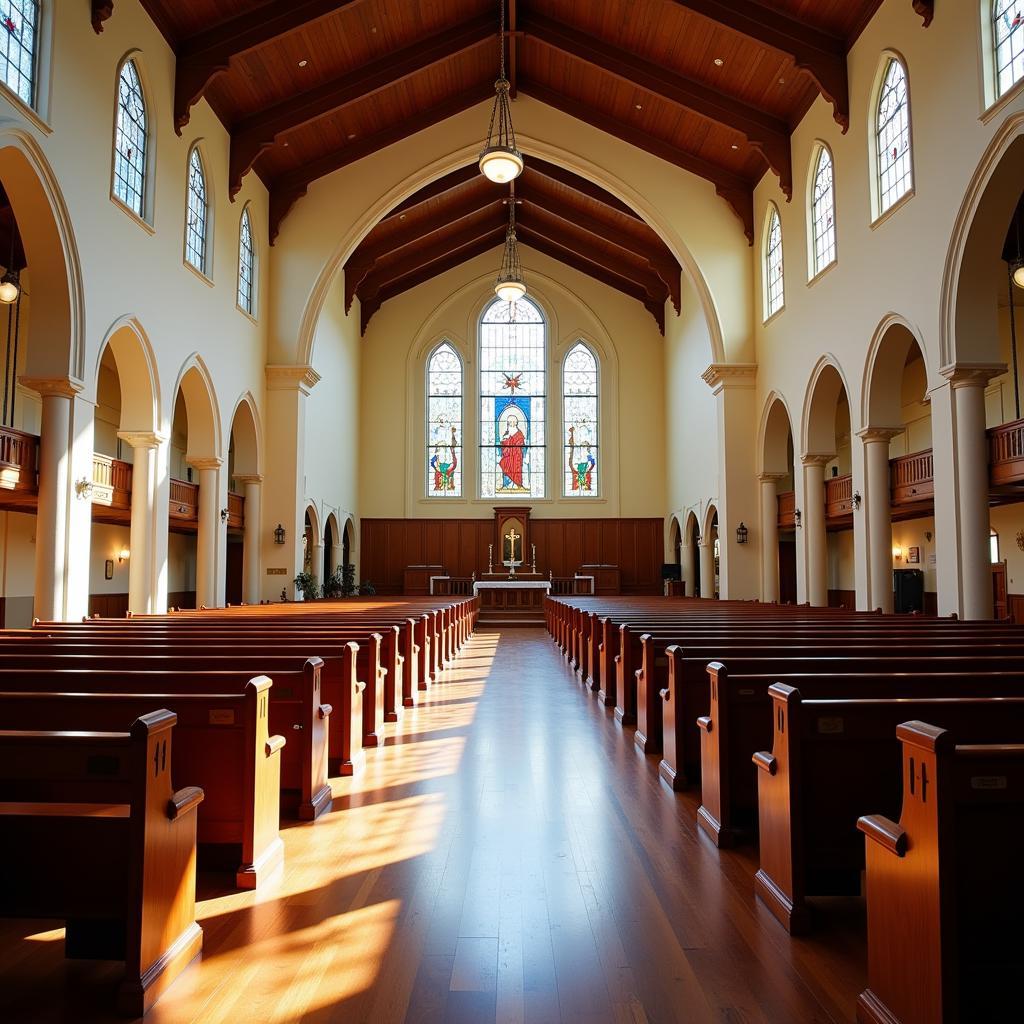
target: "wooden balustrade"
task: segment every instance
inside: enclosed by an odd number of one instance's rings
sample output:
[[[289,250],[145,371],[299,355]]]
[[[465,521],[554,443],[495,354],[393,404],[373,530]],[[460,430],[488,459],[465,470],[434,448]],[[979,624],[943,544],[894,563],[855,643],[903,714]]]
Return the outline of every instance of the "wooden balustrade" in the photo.
[[[851,516],[853,511],[852,495],[853,491],[852,480],[852,475],[846,475],[829,478],[825,482],[826,521],[840,519]]]
[[[777,494],[778,516],[778,528],[789,529],[795,528],[795,520],[796,498],[795,491],[790,491]]]
[[[37,494],[38,490],[37,472],[39,440],[37,436],[7,427],[0,427],[0,490]]]
[[[928,450],[890,460],[890,475],[891,503],[893,507],[930,502],[934,502],[933,450]]]
[[[227,526],[230,528],[244,529],[245,521],[245,496],[229,491],[228,496],[228,513]]]
[[[170,520],[198,522],[199,484],[171,478],[170,483],[169,512]]]
[[[987,431],[990,469],[990,485],[997,486],[1024,483],[1024,418],[992,428]]]

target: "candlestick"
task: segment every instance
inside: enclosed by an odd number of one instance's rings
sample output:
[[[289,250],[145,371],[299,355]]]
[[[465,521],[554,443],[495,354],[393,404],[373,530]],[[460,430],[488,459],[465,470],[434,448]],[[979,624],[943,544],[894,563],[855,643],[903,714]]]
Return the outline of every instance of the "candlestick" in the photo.
[[[491,574],[493,571],[493,542],[487,547],[489,548],[488,565],[488,574]]]
[[[535,544],[531,544],[532,554],[532,571],[535,575],[537,571],[536,554],[536,548]]]

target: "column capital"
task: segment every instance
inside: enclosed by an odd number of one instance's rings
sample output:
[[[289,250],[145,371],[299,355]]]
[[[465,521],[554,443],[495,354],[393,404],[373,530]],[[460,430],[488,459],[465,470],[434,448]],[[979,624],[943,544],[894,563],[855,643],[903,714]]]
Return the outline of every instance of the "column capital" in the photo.
[[[83,390],[83,383],[70,378],[40,378],[21,376],[18,380],[21,385],[30,390],[36,391],[42,397],[50,397],[54,396],[72,398]]]
[[[150,449],[157,448],[167,440],[167,435],[151,431],[118,431],[116,436],[134,448],[146,448]]]
[[[904,427],[867,427],[857,431],[856,434],[865,444],[877,442],[883,442],[887,443],[894,437],[904,432]]]
[[[759,482],[764,483],[777,483],[785,479],[788,475],[787,473],[779,472],[763,472],[758,475]]]
[[[265,373],[268,390],[297,390],[305,395],[309,394],[312,389],[321,379],[321,375],[310,365],[282,365],[278,364],[265,366]]]
[[[186,462],[193,468],[200,470],[217,470],[223,463],[223,459],[215,456],[203,457],[198,456],[194,457],[186,457]]]
[[[824,453],[807,453],[801,456],[801,463],[804,467],[817,466],[823,467],[835,457],[834,453],[830,454]]]
[[[1007,371],[1007,365],[1003,363],[979,363],[957,362],[941,369],[940,373],[949,381],[951,387],[984,387],[993,378],[999,376]]]
[[[235,474],[233,479],[234,479],[236,483],[249,484],[261,484],[263,481],[263,476],[259,474],[251,474],[245,475]]]
[[[735,363],[733,364],[711,364],[702,375],[702,379],[711,389],[713,393],[717,394],[727,387],[753,389],[756,384],[757,363]]]

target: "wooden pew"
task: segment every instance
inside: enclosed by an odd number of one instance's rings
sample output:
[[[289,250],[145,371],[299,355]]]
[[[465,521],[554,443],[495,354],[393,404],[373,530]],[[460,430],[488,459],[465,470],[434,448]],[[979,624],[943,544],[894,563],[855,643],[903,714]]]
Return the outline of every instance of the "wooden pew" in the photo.
[[[917,720],[899,725],[896,736],[902,745],[902,810],[898,821],[876,814],[860,818],[857,826],[865,835],[868,948],[868,988],[858,996],[857,1015],[862,1024],[947,1024],[954,1021],[1005,1021],[1020,1015],[1019,977],[1024,958],[1024,891],[1020,883],[1020,852],[1024,844],[1024,747],[1017,732],[1011,745],[984,742],[960,725],[949,731]]]
[[[66,921],[66,956],[124,960],[125,974],[116,996],[120,1012],[142,1016],[202,949],[202,932],[195,920],[196,809],[204,797],[200,787],[172,789],[174,714],[162,709],[137,719],[127,733],[0,732],[0,912],[9,917],[54,918]]]
[[[807,931],[811,925],[810,896],[859,894],[865,851],[855,826],[859,817],[874,810],[894,819],[899,814],[901,750],[896,728],[909,716],[957,729],[961,735],[997,742],[1024,735],[1024,697],[954,697],[805,700],[794,686],[775,684],[770,688],[774,706],[774,742],[772,750],[755,753],[752,760],[758,769],[758,809],[760,840],[760,868],[755,879],[755,893],[787,929],[794,934]]]
[[[6,727],[22,731],[69,730],[117,732],[155,707],[165,708],[177,716],[172,782],[179,789],[186,783],[200,783],[206,796],[198,811],[197,830],[201,866],[220,867],[228,863],[235,872],[236,886],[255,890],[283,862],[284,846],[280,836],[280,756],[286,737],[269,734],[267,694],[272,684],[268,677],[258,677],[248,682],[242,694],[145,694],[0,692],[0,719]]]

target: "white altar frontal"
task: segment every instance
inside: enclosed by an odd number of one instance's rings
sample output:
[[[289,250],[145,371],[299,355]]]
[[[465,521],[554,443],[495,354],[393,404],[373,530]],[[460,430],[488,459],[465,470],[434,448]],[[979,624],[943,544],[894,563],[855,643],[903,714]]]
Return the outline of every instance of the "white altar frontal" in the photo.
[[[501,579],[478,580],[474,583],[473,592],[480,601],[479,622],[483,625],[520,626],[544,625],[544,600],[551,588],[549,580],[520,580],[513,576]]]

